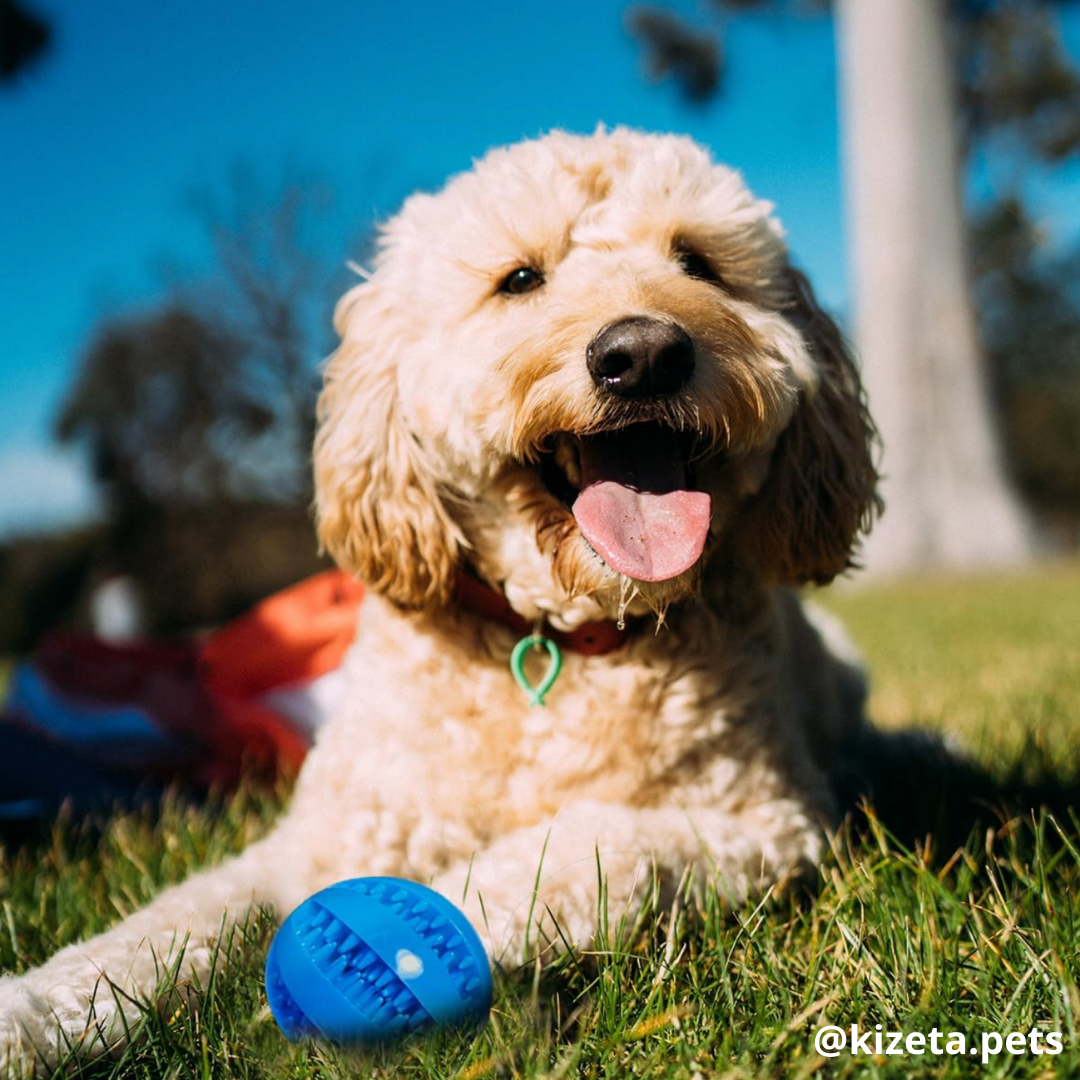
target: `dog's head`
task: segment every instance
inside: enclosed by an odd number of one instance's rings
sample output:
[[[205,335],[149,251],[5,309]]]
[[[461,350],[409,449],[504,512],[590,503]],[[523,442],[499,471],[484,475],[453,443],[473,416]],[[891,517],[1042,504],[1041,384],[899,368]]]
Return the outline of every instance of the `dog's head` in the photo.
[[[448,602],[459,569],[467,563],[529,619],[545,615],[562,627],[628,610],[662,609],[698,590],[703,573],[732,568],[778,582],[827,581],[850,565],[855,540],[877,509],[870,421],[857,375],[833,322],[818,309],[806,280],[790,266],[778,223],[731,170],[715,164],[689,139],[618,130],[581,137],[558,133],[491,153],[438,194],[413,196],[383,231],[373,274],[343,298],[336,314],[342,344],[326,366],[315,458],[320,540],[338,561],[403,607],[432,607]]]

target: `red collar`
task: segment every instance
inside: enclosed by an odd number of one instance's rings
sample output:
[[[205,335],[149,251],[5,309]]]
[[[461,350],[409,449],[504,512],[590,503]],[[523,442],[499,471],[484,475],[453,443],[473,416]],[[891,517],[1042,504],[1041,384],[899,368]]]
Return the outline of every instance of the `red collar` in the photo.
[[[455,586],[455,598],[461,606],[483,617],[500,623],[522,636],[532,633],[534,626],[514,610],[503,595],[466,570],[461,570],[457,575]],[[627,640],[629,631],[619,629],[615,621],[586,622],[572,631],[564,632],[545,626],[542,632],[562,648],[587,656],[605,655],[620,647]],[[627,624],[632,627],[633,623],[627,619]]]

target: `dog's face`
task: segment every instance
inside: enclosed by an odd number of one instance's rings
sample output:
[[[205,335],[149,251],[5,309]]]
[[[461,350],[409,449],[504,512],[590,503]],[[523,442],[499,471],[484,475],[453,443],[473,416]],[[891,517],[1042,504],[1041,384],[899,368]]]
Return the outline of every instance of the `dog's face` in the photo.
[[[733,568],[777,581],[828,580],[847,566],[857,533],[876,509],[870,426],[858,379],[833,325],[817,308],[803,278],[790,268],[778,224],[731,170],[712,164],[703,150],[687,140],[618,130],[586,137],[557,134],[492,153],[436,195],[414,195],[384,231],[374,274],[342,299],[336,318],[343,342],[327,366],[316,449],[317,505],[321,540],[342,564],[405,607],[435,606],[450,599],[455,575],[466,562],[530,619],[545,614],[560,626],[647,609],[659,611],[699,589],[703,573]]]

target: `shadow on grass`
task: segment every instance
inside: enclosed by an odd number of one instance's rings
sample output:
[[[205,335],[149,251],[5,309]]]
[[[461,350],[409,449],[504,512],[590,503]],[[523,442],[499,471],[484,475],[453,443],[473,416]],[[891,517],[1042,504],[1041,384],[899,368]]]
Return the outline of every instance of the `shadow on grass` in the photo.
[[[958,849],[969,844],[974,832],[989,829],[999,830],[1018,818],[1029,819],[1045,811],[1065,825],[1071,822],[1076,830],[1076,810],[1080,805],[1080,765],[1063,766],[1050,760],[1045,748],[1029,739],[1018,754],[997,768],[974,761],[933,734],[919,729],[897,732],[870,731],[860,740],[838,778],[836,788],[841,809],[857,834],[879,825],[902,847],[922,850],[934,861],[945,861]]]

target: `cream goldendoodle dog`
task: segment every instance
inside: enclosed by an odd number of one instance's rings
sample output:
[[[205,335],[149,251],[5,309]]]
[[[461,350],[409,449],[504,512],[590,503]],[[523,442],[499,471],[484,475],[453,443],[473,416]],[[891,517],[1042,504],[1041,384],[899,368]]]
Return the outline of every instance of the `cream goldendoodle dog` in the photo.
[[[221,920],[263,903],[282,913],[334,879],[388,873],[430,882],[466,908],[495,957],[514,958],[556,918],[565,936],[585,944],[597,923],[599,855],[610,905],[633,906],[645,873],[676,881],[687,867],[734,899],[818,860],[834,809],[830,774],[861,726],[859,676],[809,621],[789,586],[829,580],[849,566],[857,536],[877,510],[871,429],[855,368],[789,257],[770,207],[690,140],[618,130],[581,137],[559,133],[492,153],[436,195],[415,195],[385,229],[374,272],[343,299],[336,315],[342,343],[326,368],[316,452],[318,529],[325,547],[373,588],[346,669],[348,693],[305,764],[289,810],[271,835],[232,861],[191,878],[102,936],[62,950],[40,969],[0,983],[0,1062],[21,1043],[51,1060],[65,1044],[119,1039],[118,1001],[153,994],[159,969],[187,938],[184,966],[204,973]],[[515,643],[534,628],[560,645],[566,661],[542,708],[531,705],[508,665]]]

